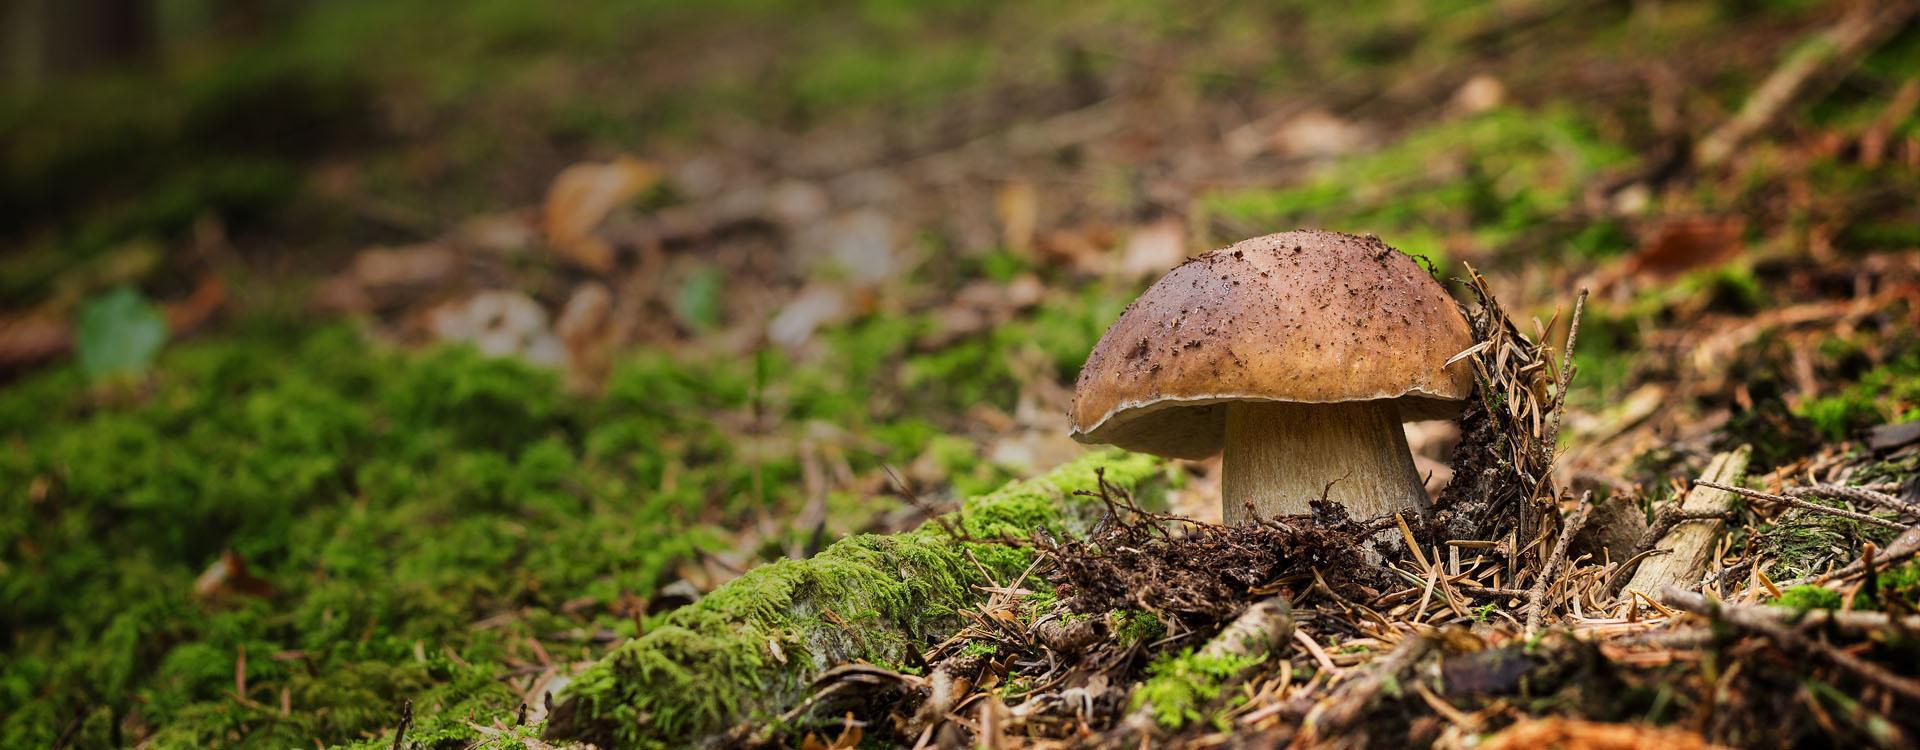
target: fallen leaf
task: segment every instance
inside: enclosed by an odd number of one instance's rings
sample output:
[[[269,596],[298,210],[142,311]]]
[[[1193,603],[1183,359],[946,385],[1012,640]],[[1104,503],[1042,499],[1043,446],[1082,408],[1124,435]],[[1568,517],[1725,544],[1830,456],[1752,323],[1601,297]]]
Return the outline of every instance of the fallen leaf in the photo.
[[[1630,274],[1668,278],[1692,270],[1719,264],[1739,256],[1743,249],[1741,237],[1745,227],[1744,221],[1737,217],[1691,217],[1666,221],[1659,225],[1626,262],[1626,271]]]
[[[146,369],[169,337],[166,319],[136,289],[122,286],[85,304],[77,315],[74,337],[78,363],[81,371],[91,379],[138,375]]]
[[[612,245],[592,233],[611,211],[657,183],[660,173],[656,166],[623,155],[612,162],[575,164],[562,171],[551,184],[544,207],[543,225],[550,247],[563,258],[587,270],[602,272],[610,271],[615,263]]]

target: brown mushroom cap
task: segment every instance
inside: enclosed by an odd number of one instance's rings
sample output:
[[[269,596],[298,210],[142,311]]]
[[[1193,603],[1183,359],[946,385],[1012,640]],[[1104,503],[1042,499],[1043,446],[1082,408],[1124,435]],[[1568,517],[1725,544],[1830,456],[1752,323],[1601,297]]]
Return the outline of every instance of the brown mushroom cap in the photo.
[[[1121,314],[1093,349],[1079,377],[1071,416],[1075,440],[1174,457],[1200,458],[1222,450],[1227,403],[1238,401],[1327,403],[1395,398],[1406,420],[1451,417],[1473,388],[1469,362],[1446,366],[1447,360],[1474,343],[1469,327],[1446,290],[1412,259],[1373,237],[1303,229],[1250,239],[1187,261],[1156,282]]]

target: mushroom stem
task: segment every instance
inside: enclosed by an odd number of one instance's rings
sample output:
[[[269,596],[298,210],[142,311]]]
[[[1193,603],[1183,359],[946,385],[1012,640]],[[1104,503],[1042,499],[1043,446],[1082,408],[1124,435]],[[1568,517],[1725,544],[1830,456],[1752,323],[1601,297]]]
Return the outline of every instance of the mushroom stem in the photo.
[[[1344,505],[1350,515],[1361,520],[1402,510],[1425,514],[1430,503],[1412,460],[1396,403],[1388,399],[1342,403],[1236,402],[1228,406],[1222,479],[1225,522],[1232,524],[1251,520],[1250,510],[1261,517],[1309,513],[1309,502],[1322,496]]]

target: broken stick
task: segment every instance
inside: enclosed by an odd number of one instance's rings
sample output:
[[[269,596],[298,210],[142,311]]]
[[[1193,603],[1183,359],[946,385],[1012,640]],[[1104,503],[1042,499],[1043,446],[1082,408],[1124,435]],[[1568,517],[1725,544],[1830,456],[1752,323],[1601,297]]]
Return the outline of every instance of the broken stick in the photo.
[[[1668,586],[1678,586],[1690,590],[1698,586],[1725,520],[1718,518],[1707,518],[1697,522],[1680,524],[1667,531],[1655,547],[1672,550],[1672,554],[1650,557],[1642,562],[1625,588],[1653,597]],[[1714,456],[1700,478],[1704,482],[1731,484],[1739,482],[1744,476],[1751,450],[1748,445]],[[1729,510],[1735,497],[1733,493],[1697,483],[1679,502],[1679,510],[1688,513],[1722,513]]]

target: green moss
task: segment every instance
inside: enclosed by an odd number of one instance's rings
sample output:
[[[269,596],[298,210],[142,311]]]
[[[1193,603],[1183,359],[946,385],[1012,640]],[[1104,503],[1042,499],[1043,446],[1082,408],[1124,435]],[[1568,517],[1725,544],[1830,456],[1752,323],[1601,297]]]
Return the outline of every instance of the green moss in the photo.
[[[981,568],[1004,583],[1032,562],[1029,550],[983,541],[991,539],[1024,540],[1039,529],[1063,536],[1083,532],[1103,509],[1099,502],[1072,493],[1096,488],[1095,471],[1104,467],[1108,481],[1122,488],[1147,488],[1163,469],[1153,458],[1105,451],[1085,457],[1041,477],[967,500],[953,517],[895,536],[851,536],[808,560],[785,560],[755,569],[693,605],[674,612],[644,636],[622,646],[577,678],[548,729],[552,736],[619,746],[665,746],[716,733],[739,721],[773,714],[801,697],[812,676],[834,664],[855,658],[887,663],[903,661],[907,650],[925,646],[958,625],[957,611],[980,600]],[[951,537],[948,527],[982,542]]]
[[[1226,728],[1224,710],[1239,702],[1238,695],[1221,705],[1214,705],[1242,672],[1265,661],[1266,656],[1207,656],[1188,649],[1177,655],[1163,656],[1148,667],[1148,679],[1133,690],[1131,701],[1134,710],[1149,710],[1160,726],[1176,730],[1192,722],[1208,721],[1224,732]]]
[[[829,364],[686,361],[644,351],[617,366],[603,399],[566,397],[552,373],[454,348],[407,356],[372,347],[345,328],[304,333],[268,325],[165,350],[138,388],[96,391],[72,368],[26,379],[0,395],[0,631],[11,633],[0,667],[0,746],[48,746],[67,729],[75,705],[97,706],[112,727],[137,719],[159,746],[276,747],[343,741],[391,730],[402,699],[414,700],[421,737],[511,717],[520,699],[500,682],[536,640],[558,663],[595,659],[603,650],[569,633],[636,634],[624,602],[649,596],[685,561],[734,544],[724,525],[804,503],[800,465],[791,451],[753,451],[714,414],[757,408],[781,421],[784,441],[825,420],[880,446],[843,454],[853,471],[877,472],[882,461],[905,463],[932,443],[957,456],[965,446],[904,407],[951,410],[945,402],[913,403],[885,397],[884,361],[897,361],[910,340],[886,339],[876,319],[848,338],[881,349],[845,350]],[[856,624],[910,614],[945,613],[968,592],[941,570],[978,575],[959,547],[912,543],[924,534],[853,541],[818,565],[778,568],[758,579],[775,590],[841,600],[834,615]],[[981,541],[966,547],[983,565],[1010,579],[1030,562],[1029,552],[984,540],[1026,537],[1036,527],[1069,534],[1084,519],[1061,514],[1098,503],[1056,502],[1067,489],[1092,487],[1091,464],[1076,464],[1043,480],[973,498],[956,522]],[[195,579],[230,548],[273,592],[195,597]],[[861,643],[819,642],[794,649],[796,659],[841,649],[898,654],[915,633],[875,631]],[[692,611],[640,622],[659,640],[700,630]],[[1129,484],[1157,470],[1149,459],[1113,457],[1114,477]],[[712,608],[764,601],[734,590],[711,597]],[[247,693],[234,699],[236,663],[247,652]],[[980,486],[1005,474],[977,468],[959,486]],[[789,374],[777,382],[754,374],[773,367]],[[873,513],[872,502],[829,501]],[[857,384],[853,369],[879,381]]]
[[[1783,590],[1781,597],[1774,602],[1775,605],[1802,611],[1817,609],[1838,609],[1843,602],[1840,592],[1813,585],[1800,585]]]
[[[960,653],[962,657],[992,657],[999,653],[998,647],[991,643],[976,641],[967,643]]]
[[[1836,516],[1796,510],[1783,515],[1774,523],[1758,529],[1756,541],[1763,554],[1773,561],[1767,569],[1768,575],[1778,579],[1789,579],[1816,573],[1837,562],[1843,563],[1857,554],[1863,543],[1870,542],[1883,547],[1891,540],[1895,530]],[[1807,501],[1838,507],[1840,502],[1814,497]]]
[[[1152,642],[1166,635],[1165,626],[1152,613],[1130,610],[1116,610],[1108,615],[1110,629],[1118,646],[1123,649]]]
[[[1881,572],[1877,577],[1877,585],[1871,590],[1864,590],[1855,595],[1852,607],[1858,610],[1882,610],[1888,608],[1889,603],[1899,602],[1898,610],[1911,610],[1920,605],[1920,563],[1909,562]],[[1815,585],[1800,585],[1783,590],[1782,595],[1772,604],[1802,611],[1817,609],[1838,609],[1844,604],[1842,592]]]
[[[1588,180],[1608,167],[1626,162],[1631,152],[1598,138],[1574,113],[1560,108],[1537,112],[1503,108],[1462,120],[1441,123],[1415,132],[1386,149],[1347,160],[1294,187],[1223,192],[1206,197],[1206,208],[1229,220],[1246,224],[1249,235],[1306,225],[1349,231],[1372,231],[1391,238],[1396,247],[1444,266],[1450,234],[1466,231],[1479,246],[1496,248],[1521,240],[1552,244],[1555,238],[1527,235],[1555,225],[1551,220],[1576,203]],[[1576,228],[1560,240],[1580,239],[1594,254],[1609,254],[1625,248],[1619,235]]]

